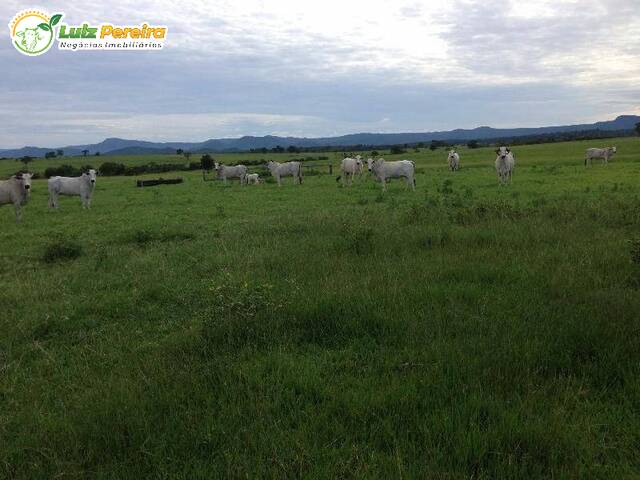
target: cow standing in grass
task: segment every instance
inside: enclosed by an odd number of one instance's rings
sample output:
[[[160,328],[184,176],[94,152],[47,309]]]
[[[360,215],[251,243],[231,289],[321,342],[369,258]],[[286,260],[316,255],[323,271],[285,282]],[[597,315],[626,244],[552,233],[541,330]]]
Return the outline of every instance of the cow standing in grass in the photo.
[[[215,162],[214,167],[218,178],[223,180],[224,184],[227,185],[227,179],[238,178],[241,186],[246,183],[247,167],[243,165],[230,166],[226,166]]]
[[[387,162],[383,158],[379,158],[370,162],[370,170],[374,176],[374,178],[382,183],[383,191],[387,191],[387,181],[393,178],[404,178],[407,185],[415,191],[415,165],[413,161],[406,160]]]
[[[515,158],[513,153],[507,146],[502,146],[496,150],[497,156],[495,162],[496,171],[501,185],[508,183],[511,183],[513,172],[515,165]]]
[[[83,172],[80,177],[64,177],[56,176],[52,177],[48,180],[49,202],[49,207],[57,209],[59,205],[58,200],[60,195],[67,196],[80,196],[83,208],[89,209],[91,205],[91,201],[96,182],[97,171],[91,168],[87,172]]]
[[[602,159],[604,165],[608,164],[609,161],[617,151],[617,149],[614,145],[613,147],[601,148],[591,148],[586,150],[585,157],[585,166],[590,166],[594,158],[597,159],[599,158]]]
[[[448,156],[448,162],[449,170],[451,171],[455,171],[459,170],[460,164],[460,159],[459,154],[454,150],[456,149],[453,149],[449,151]]]
[[[341,165],[341,175],[337,177],[336,181],[342,181],[343,186],[352,184],[355,176],[357,175],[361,175],[363,171],[363,164],[361,156],[358,155],[354,158],[347,157],[342,160]]]
[[[300,162],[294,161],[283,163],[272,161],[268,161],[266,165],[271,174],[276,180],[278,186],[281,186],[281,177],[292,176],[294,180],[294,184],[301,184],[303,179],[302,172],[302,165]]]
[[[26,204],[29,198],[31,190],[31,181],[32,175],[28,173],[19,173],[4,181],[0,181],[0,205],[14,203],[16,221],[18,224],[21,220],[21,207]]]

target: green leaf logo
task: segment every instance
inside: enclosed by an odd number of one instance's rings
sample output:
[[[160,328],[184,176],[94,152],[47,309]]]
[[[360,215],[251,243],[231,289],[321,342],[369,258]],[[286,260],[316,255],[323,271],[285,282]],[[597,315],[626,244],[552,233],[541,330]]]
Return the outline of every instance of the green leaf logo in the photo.
[[[41,23],[37,26],[41,29],[45,31],[51,31],[51,27],[46,23]]]
[[[61,14],[56,14],[52,16],[50,21],[49,24],[52,27],[59,23],[63,15]]]

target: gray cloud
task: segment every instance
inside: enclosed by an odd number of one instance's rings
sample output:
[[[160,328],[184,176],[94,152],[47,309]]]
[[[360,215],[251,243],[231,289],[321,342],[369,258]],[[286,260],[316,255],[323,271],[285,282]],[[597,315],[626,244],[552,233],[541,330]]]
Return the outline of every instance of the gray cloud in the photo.
[[[129,22],[134,18],[168,24],[170,33],[168,45],[162,52],[62,52],[54,49],[39,58],[22,57],[6,42],[0,42],[0,61],[4,68],[0,86],[0,124],[0,147],[14,147],[26,144],[57,145],[98,141],[109,135],[158,140],[201,140],[212,137],[273,134],[316,136],[368,131],[417,131],[486,125],[502,127],[547,125],[600,119],[638,109],[640,64],[628,60],[638,53],[638,43],[629,40],[640,28],[640,20],[630,0],[562,2],[552,4],[550,14],[520,15],[507,0],[493,0],[485,2],[459,2],[435,12],[424,1],[399,4],[392,18],[379,18],[380,13],[363,11],[363,23],[345,21],[345,27],[326,31],[296,13],[243,11],[224,3],[213,13],[206,2],[188,1],[176,8],[171,2],[120,2],[108,8],[98,2],[63,5],[66,16],[75,20]],[[9,21],[15,12],[29,5],[14,1],[0,7],[0,14]],[[402,39],[379,29],[386,25]],[[425,47],[421,45],[423,28]]]

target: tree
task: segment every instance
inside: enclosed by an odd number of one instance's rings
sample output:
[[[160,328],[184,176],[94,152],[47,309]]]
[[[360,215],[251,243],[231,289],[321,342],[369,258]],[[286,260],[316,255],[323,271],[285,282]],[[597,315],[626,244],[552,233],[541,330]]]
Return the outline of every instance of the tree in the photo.
[[[180,148],[176,150],[176,155],[180,156],[181,155],[182,155],[184,151],[182,151],[184,150]]]
[[[287,148],[288,153],[298,153],[301,151],[295,146],[292,145]]]
[[[377,151],[372,151],[371,153],[371,157],[377,157],[379,156],[379,152]]]
[[[29,163],[33,161],[33,158],[30,156],[24,156],[19,159],[25,166],[25,168],[28,164]]]
[[[206,154],[201,157],[201,168],[206,171],[209,172],[214,166],[214,159],[208,154]]]
[[[640,122],[639,122],[635,124],[635,129],[637,134],[640,135]]]
[[[56,156],[56,152],[54,151],[50,151],[45,153],[45,158],[48,159],[55,158]]]
[[[90,150],[85,150],[87,149],[83,150],[82,151],[83,157],[86,157],[88,155],[89,151]]]
[[[100,156],[100,152],[98,151],[96,151],[94,155],[96,156]]]
[[[60,157],[64,156],[64,151],[61,149],[57,149],[56,152],[57,156]]]
[[[470,149],[474,149],[479,147],[479,144],[477,140],[471,140],[467,143],[467,147]]]
[[[446,143],[443,141],[436,140],[432,140],[429,146],[430,150],[434,151],[435,150],[438,148],[446,146]]]
[[[191,157],[191,152],[187,151],[183,151],[183,155],[187,161],[188,159],[189,161],[190,155]]]
[[[402,154],[406,153],[406,151],[402,146],[398,145],[392,145],[390,149],[390,154],[395,155]]]

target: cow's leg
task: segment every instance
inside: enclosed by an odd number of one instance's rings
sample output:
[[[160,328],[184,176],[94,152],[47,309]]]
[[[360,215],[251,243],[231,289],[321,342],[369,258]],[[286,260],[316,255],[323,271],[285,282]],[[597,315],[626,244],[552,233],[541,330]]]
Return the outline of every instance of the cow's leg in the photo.
[[[20,202],[16,202],[18,203],[14,203],[16,219],[16,223],[20,223],[21,221],[21,209]]]

